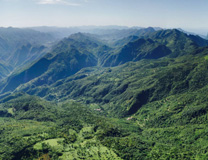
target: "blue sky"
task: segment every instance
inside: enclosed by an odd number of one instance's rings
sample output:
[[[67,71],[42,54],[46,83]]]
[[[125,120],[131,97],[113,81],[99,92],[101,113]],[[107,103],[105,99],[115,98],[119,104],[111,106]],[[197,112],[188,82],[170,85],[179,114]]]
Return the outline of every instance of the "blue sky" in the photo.
[[[65,27],[69,26],[92,25],[114,25],[137,26],[146,27],[150,26],[168,28],[180,28],[196,30],[200,29],[205,31],[208,30],[208,22],[207,18],[208,14],[208,0],[0,0],[0,26],[6,27],[10,26],[17,27],[42,26],[58,26]]]

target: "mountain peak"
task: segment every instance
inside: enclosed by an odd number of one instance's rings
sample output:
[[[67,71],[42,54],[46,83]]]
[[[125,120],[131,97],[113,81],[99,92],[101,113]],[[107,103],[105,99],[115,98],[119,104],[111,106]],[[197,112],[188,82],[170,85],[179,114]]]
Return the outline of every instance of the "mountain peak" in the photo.
[[[148,27],[147,29],[146,27],[146,31],[148,31],[151,32],[149,31],[153,32],[156,30],[152,27]]]

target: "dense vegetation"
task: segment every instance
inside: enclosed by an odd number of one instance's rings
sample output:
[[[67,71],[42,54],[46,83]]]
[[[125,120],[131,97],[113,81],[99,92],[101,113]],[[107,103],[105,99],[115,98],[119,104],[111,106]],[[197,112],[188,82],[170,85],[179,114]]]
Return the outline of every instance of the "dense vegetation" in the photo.
[[[99,29],[99,34],[77,33],[56,43],[44,53],[45,46],[35,48],[31,44],[24,45],[16,51],[12,61],[19,69],[14,71],[11,75],[7,74],[7,78],[1,81],[0,110],[0,160],[7,160],[62,159],[170,159],[208,159],[208,153],[208,68],[208,41],[196,36],[188,35],[177,30],[162,30],[156,31],[152,28],[142,29],[103,30],[103,35]],[[31,58],[37,54],[37,58]]]

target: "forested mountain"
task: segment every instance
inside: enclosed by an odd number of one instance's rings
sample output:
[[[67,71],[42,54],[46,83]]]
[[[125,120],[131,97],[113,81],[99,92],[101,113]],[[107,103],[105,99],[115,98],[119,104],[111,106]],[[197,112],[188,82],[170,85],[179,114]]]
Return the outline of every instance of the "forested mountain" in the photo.
[[[146,28],[99,29],[100,31],[91,29],[84,33],[74,33],[48,47],[47,43],[58,38],[42,40],[37,44],[29,39],[13,52],[13,56],[7,59],[6,64],[2,63],[2,77],[6,77],[0,83],[1,94],[0,99],[0,121],[1,125],[0,132],[0,159],[73,159],[177,159],[207,159],[208,155],[207,148],[208,96],[208,41],[197,36],[187,34],[176,29],[158,30],[150,27]],[[55,29],[52,34],[37,32],[43,36],[55,36]],[[1,46],[6,46],[2,39]],[[20,67],[14,71],[14,66]]]
[[[44,45],[38,46],[32,45],[29,43],[27,44],[26,44],[19,48],[14,52],[13,56],[11,56],[9,60],[8,59],[9,63],[10,64],[14,67],[18,67],[29,63],[34,61],[35,60],[36,60],[44,55],[46,51],[46,47]]]
[[[38,45],[36,44],[42,45],[49,42],[53,41],[54,37],[53,36],[49,34],[43,33],[29,29],[23,29],[15,28],[9,27],[11,28],[0,28],[0,56],[5,59],[9,58],[14,51],[18,48],[23,46],[24,45],[29,43]]]
[[[168,55],[172,52],[171,51],[168,47],[150,39],[145,39],[141,38],[141,39],[136,40],[127,44],[118,51],[113,54],[112,53],[108,54],[104,60],[103,59],[104,66],[117,66],[121,64],[123,64],[129,61],[138,61],[142,59],[157,59]]]
[[[1,74],[0,79],[2,79],[6,77],[13,71],[23,65],[28,64],[41,57],[47,52],[47,48],[51,45],[48,45],[56,40],[54,36],[47,33],[43,33],[29,29],[23,29],[8,27],[10,28],[0,28],[0,59],[1,63],[0,74]]]

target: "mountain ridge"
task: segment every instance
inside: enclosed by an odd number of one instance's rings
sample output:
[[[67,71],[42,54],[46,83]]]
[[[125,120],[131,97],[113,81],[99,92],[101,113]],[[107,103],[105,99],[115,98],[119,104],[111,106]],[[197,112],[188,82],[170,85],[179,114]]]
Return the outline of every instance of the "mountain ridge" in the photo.
[[[54,71],[58,74],[57,69],[52,69],[54,65],[51,64],[51,68],[52,70],[47,73],[50,78],[50,75],[53,82],[57,81],[56,80],[64,78],[64,76],[69,76],[75,73],[84,67],[96,66],[98,65],[107,67],[112,66],[116,66],[125,63],[129,61],[137,61],[143,59],[155,59],[163,57],[169,55],[173,57],[190,53],[190,49],[193,52],[198,47],[197,44],[192,41],[193,37],[190,40],[189,36],[183,33],[178,30],[168,30],[164,31],[162,30],[151,32],[155,29],[149,28],[147,32],[149,36],[145,39],[141,38],[128,43],[126,45],[122,46],[120,50],[108,47],[104,44],[90,35],[79,33],[71,35],[69,38],[66,38],[56,44],[53,48],[51,52],[45,55],[45,57],[49,57],[49,59],[55,59],[50,62],[56,64],[56,58],[59,65],[63,64],[62,69],[58,71],[63,73],[63,75],[60,73],[60,78],[53,78]],[[73,65],[79,64],[78,61],[79,57],[83,57],[86,65],[80,68],[73,72]],[[17,88],[19,84],[24,84],[24,78],[25,74],[22,73],[22,81],[15,85]],[[200,43],[206,44],[206,40],[203,41],[197,37],[195,40],[200,40]],[[64,59],[68,59],[70,64],[68,65]],[[175,37],[183,37],[178,41]],[[2,92],[8,91],[11,89],[2,90]],[[148,37],[152,37],[156,40],[149,39]],[[48,70],[46,69],[42,72],[42,74]],[[165,36],[162,40],[161,36]],[[179,49],[180,53],[176,53]],[[12,91],[16,88],[12,87]],[[9,84],[6,86],[10,86],[10,81]],[[105,54],[99,54],[103,52]],[[49,79],[45,77],[44,79]],[[149,34],[149,30],[151,31]],[[184,39],[186,40],[184,43]],[[70,71],[70,73],[66,72]],[[36,76],[40,76],[39,74]],[[33,78],[29,78],[30,80]],[[15,80],[13,84],[15,84]]]
[[[208,100],[207,96],[208,86],[208,52],[207,41],[196,36],[191,36],[176,30],[156,30],[152,28],[146,28],[137,33],[138,30],[111,30],[107,35],[113,33],[111,37],[105,35],[106,30],[102,32],[105,36],[88,33],[77,33],[56,42],[43,53],[36,59],[30,57],[32,49],[35,45],[26,45],[15,53],[16,57],[25,52],[26,56],[18,59],[14,58],[13,63],[20,63],[24,64],[29,60],[28,64],[17,69],[0,83],[1,92],[0,99],[0,150],[0,159],[14,160],[19,159],[81,159],[153,159],[207,159],[207,144]]]

